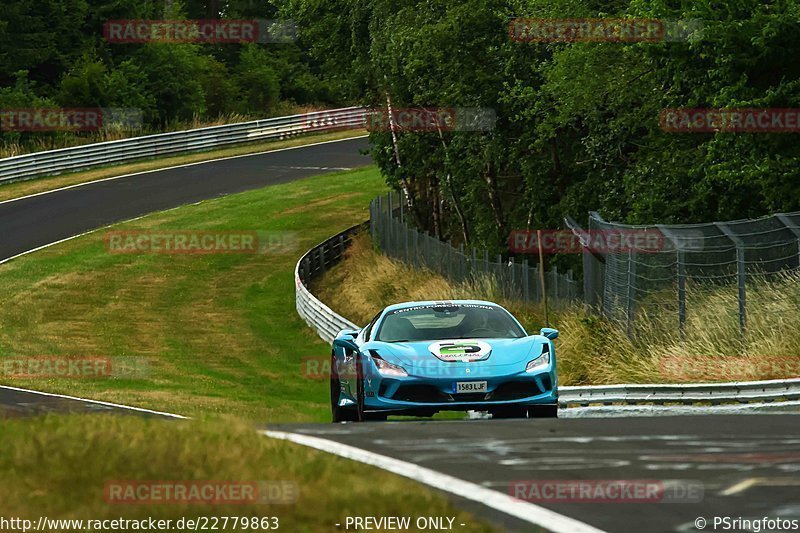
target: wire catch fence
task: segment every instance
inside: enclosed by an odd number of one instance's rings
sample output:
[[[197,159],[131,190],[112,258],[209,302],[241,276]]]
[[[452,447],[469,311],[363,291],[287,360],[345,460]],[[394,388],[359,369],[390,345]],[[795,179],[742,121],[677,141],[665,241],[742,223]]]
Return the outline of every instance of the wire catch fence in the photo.
[[[540,271],[537,265],[529,265],[527,260],[517,261],[512,257],[505,261],[501,255],[490,257],[487,250],[467,249],[462,245],[457,247],[410,226],[406,223],[403,203],[400,195],[391,192],[374,200],[370,204],[370,225],[372,238],[385,254],[419,268],[427,268],[456,283],[469,282],[480,282],[488,278],[503,297],[528,303],[537,303],[543,300]],[[572,271],[561,273],[554,269],[545,273],[545,289],[548,301],[554,307],[562,307],[581,299],[581,285],[574,279]]]
[[[630,249],[622,253],[605,253],[584,248],[583,255],[585,300],[607,317],[626,322],[629,335],[635,328],[637,316],[643,313],[653,316],[670,317],[683,332],[693,305],[702,305],[699,298],[714,294],[728,296],[737,303],[727,311],[735,316],[740,332],[745,333],[748,320],[748,296],[756,294],[759,284],[786,279],[787,274],[800,271],[800,212],[780,214],[758,219],[694,224],[642,226],[607,222],[595,211],[589,217],[589,231],[658,231],[663,237],[661,246],[646,251]],[[583,231],[569,218],[566,223],[577,233]]]

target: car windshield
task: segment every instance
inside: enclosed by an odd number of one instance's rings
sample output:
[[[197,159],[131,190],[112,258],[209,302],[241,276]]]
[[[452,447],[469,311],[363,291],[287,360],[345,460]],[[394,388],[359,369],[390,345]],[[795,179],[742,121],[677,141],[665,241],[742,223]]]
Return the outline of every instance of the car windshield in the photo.
[[[522,338],[526,334],[508,312],[497,306],[481,304],[449,304],[447,305],[429,305],[399,309],[388,313],[382,322],[376,339],[385,342],[407,342],[431,340],[491,338]]]

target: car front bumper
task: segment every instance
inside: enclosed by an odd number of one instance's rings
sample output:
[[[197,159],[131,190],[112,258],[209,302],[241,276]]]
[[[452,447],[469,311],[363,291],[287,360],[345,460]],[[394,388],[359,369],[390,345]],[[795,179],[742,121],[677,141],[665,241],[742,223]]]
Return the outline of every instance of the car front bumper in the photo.
[[[558,398],[556,377],[553,368],[545,368],[538,372],[519,372],[503,375],[474,375],[459,377],[431,377],[410,375],[406,377],[388,377],[380,375],[377,371],[368,373],[364,382],[365,408],[369,410],[404,410],[420,408],[429,408],[437,410],[487,410],[497,406],[557,404]],[[456,382],[486,382],[486,392],[456,393]]]

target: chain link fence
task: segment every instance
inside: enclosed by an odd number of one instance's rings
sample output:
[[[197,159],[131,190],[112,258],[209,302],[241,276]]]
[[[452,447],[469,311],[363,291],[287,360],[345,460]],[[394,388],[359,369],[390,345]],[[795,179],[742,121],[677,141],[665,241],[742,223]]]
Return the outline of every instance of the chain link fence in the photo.
[[[463,245],[456,247],[407,225],[401,196],[391,192],[372,201],[370,205],[371,237],[385,254],[419,268],[427,268],[454,282],[479,282],[484,278],[490,278],[504,297],[530,303],[537,303],[543,300],[541,277],[538,266],[528,264],[527,260],[518,263],[513,257],[506,261],[500,255],[490,258],[486,250],[466,249]],[[581,287],[571,271],[560,273],[555,269],[544,273],[544,284],[548,302],[556,308],[581,299]]]
[[[759,284],[787,279],[787,274],[800,272],[800,212],[779,214],[758,219],[698,224],[652,225],[629,225],[605,221],[597,212],[591,212],[587,231],[570,218],[566,219],[567,225],[579,239],[583,256],[583,284],[576,280],[571,271],[560,273],[555,269],[544,274],[547,299],[557,308],[582,300],[608,318],[625,323],[629,335],[634,336],[637,319],[647,316],[684,331],[692,310],[715,296],[734,301],[725,311],[737,324],[741,333],[747,329],[748,295],[756,295]],[[404,203],[400,195],[389,193],[374,200],[370,206],[372,240],[388,255],[415,266],[427,268],[457,283],[491,278],[504,297],[531,303],[541,302],[543,298],[538,265],[529,265],[527,261],[517,262],[514,258],[490,257],[486,251],[454,246],[409,226],[405,220]],[[628,238],[644,235],[649,243],[657,235],[657,245],[640,248],[636,246],[596,247],[592,239],[600,233],[606,244],[612,240],[609,236]]]
[[[638,315],[674,317],[674,324],[683,331],[693,304],[697,305],[710,294],[735,296],[738,305],[735,311],[741,333],[747,328],[748,294],[754,294],[759,283],[786,279],[786,274],[800,271],[800,212],[780,214],[758,219],[695,224],[642,226],[606,222],[597,212],[591,212],[586,233],[573,220],[567,219],[567,225],[579,236],[598,232],[657,231],[662,236],[658,249],[614,251],[583,248],[584,290],[586,302],[602,312],[604,316],[626,322],[629,335],[633,333]]]

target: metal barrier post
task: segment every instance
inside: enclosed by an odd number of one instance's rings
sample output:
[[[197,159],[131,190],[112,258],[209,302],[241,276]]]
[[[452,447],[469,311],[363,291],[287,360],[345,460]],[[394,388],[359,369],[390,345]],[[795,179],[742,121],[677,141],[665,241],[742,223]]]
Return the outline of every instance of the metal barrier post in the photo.
[[[636,264],[634,259],[635,255],[634,249],[630,247],[628,255],[628,272],[627,291],[626,314],[626,329],[628,337],[632,337],[633,331],[634,300],[635,278],[635,268]]]
[[[746,328],[746,274],[745,251],[744,242],[729,227],[726,223],[715,222],[714,224],[733,242],[736,247],[737,267],[738,294],[739,314],[740,332],[744,335]]]
[[[663,225],[655,226],[661,231],[663,235],[671,241],[676,251],[677,290],[679,327],[682,336],[685,336],[686,308],[686,282],[684,241],[676,236],[674,232],[669,228]]]
[[[528,260],[524,259],[522,263],[523,267],[523,274],[522,278],[523,284],[523,298],[526,303],[530,302],[530,288],[529,271]]]
[[[797,239],[797,250],[798,268],[800,268],[800,228],[791,221],[787,215],[783,213],[779,213],[774,216],[780,221],[780,222],[790,230]]]

